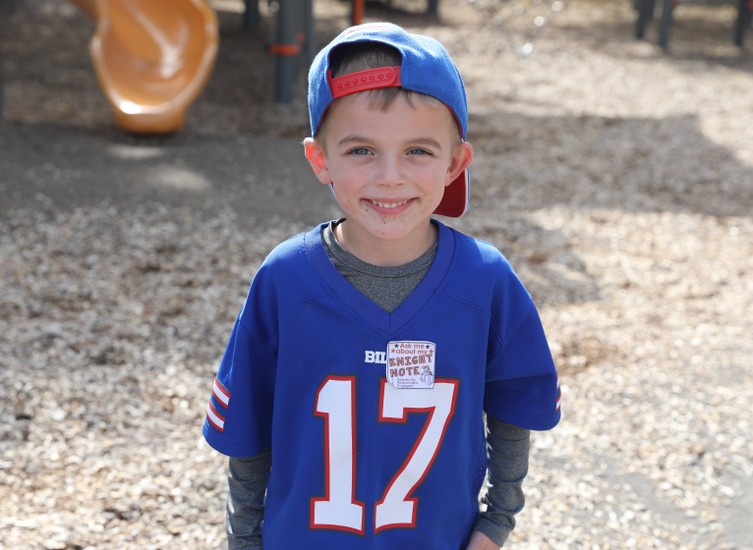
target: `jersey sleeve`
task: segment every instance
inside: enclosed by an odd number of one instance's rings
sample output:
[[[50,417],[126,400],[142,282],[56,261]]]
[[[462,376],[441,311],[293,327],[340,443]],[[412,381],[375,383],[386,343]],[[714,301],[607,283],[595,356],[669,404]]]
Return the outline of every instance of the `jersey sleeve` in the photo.
[[[207,406],[203,434],[208,444],[221,453],[233,457],[243,457],[255,455],[271,447],[271,422],[277,359],[277,306],[275,285],[270,283],[266,268],[262,266],[255,276],[243,307],[235,323],[215,379]]]
[[[484,407],[486,412],[497,419],[527,429],[546,430],[555,426],[560,421],[560,392],[558,376],[539,314],[529,294],[508,265],[504,261],[503,276],[494,293],[492,309]]]
[[[275,361],[271,353],[259,345],[239,318],[236,322],[212,387],[212,391],[207,405],[203,433],[208,444],[221,453],[233,457],[245,457],[257,454],[271,447],[271,419]]]

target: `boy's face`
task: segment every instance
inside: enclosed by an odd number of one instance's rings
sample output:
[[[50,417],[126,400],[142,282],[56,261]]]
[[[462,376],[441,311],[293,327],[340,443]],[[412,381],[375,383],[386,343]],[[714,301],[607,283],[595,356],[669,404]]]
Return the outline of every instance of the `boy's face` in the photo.
[[[460,140],[456,124],[449,110],[439,102],[429,102],[414,97],[410,104],[402,92],[385,110],[374,105],[365,94],[354,94],[335,101],[328,111],[326,123],[316,140],[309,138],[304,141],[306,156],[321,183],[332,184],[336,200],[346,214],[346,222],[342,224],[342,245],[353,254],[366,261],[382,265],[415,259],[428,249],[436,238],[429,219],[441,201],[445,189],[471,162],[474,152],[469,144]]]

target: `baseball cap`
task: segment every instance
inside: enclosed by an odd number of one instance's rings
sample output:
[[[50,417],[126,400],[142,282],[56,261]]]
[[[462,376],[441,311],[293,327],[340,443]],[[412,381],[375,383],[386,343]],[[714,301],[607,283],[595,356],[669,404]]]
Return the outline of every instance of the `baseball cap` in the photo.
[[[468,117],[466,93],[460,73],[442,44],[431,37],[409,33],[393,23],[368,23],[347,28],[319,52],[310,66],[308,85],[308,103],[312,136],[316,134],[328,108],[335,99],[351,94],[377,88],[398,87],[432,96],[440,101],[449,108],[457,122],[462,140],[466,139]],[[381,67],[332,78],[330,71],[331,51],[343,45],[360,42],[378,42],[392,47],[402,55],[400,67]],[[444,191],[444,196],[434,213],[445,216],[459,217],[468,209],[470,182],[468,170],[464,170]]]

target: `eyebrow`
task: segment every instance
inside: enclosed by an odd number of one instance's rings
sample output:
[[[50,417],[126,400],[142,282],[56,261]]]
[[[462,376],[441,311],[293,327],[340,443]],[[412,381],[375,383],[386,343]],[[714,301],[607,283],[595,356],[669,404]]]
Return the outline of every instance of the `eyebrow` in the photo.
[[[406,141],[413,146],[425,146],[440,149],[442,148],[439,141],[430,137],[419,137],[421,138],[410,139]],[[372,143],[371,139],[356,135],[348,135],[339,141],[337,145],[341,146],[353,143]]]

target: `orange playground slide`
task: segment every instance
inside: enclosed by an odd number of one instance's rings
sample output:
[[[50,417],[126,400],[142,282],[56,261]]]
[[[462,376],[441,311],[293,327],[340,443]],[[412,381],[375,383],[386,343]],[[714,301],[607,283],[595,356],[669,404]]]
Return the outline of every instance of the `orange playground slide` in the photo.
[[[211,72],[218,49],[218,21],[215,11],[203,0],[69,0],[96,21],[96,31],[91,41],[90,51],[99,83],[113,109],[117,126],[128,132],[143,134],[162,134],[175,132],[183,126],[187,110],[202,90]]]

